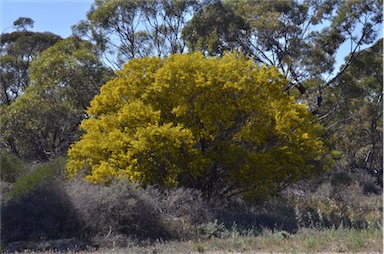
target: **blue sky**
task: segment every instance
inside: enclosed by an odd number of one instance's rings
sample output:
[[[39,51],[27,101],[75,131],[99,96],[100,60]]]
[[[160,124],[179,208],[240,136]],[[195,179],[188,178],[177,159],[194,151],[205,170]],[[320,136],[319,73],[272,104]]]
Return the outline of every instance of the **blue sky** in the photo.
[[[27,17],[32,18],[35,22],[32,31],[45,32],[51,32],[65,38],[71,35],[71,26],[76,24],[81,20],[86,18],[86,14],[94,0],[0,0],[1,21],[0,30],[2,32],[9,32],[13,31],[13,22],[20,17]]]

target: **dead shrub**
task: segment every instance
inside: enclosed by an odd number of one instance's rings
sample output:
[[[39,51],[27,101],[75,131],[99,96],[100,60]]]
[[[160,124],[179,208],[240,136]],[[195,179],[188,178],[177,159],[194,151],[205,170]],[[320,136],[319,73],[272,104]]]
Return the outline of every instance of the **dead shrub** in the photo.
[[[306,192],[304,195],[292,197],[292,203],[294,204],[296,217],[300,227],[322,227],[320,228],[343,227],[361,229],[373,226],[379,226],[382,215],[380,208],[383,204],[380,196],[374,195],[366,196],[362,187],[356,181],[348,185],[339,185],[335,186],[330,183],[325,183],[321,184],[316,192]]]
[[[177,188],[175,189],[165,190],[162,194],[159,200],[160,200],[159,206],[164,229],[167,230],[168,234],[171,238],[184,240],[197,237],[198,227],[201,224],[213,220],[213,208],[211,203],[203,199],[201,192],[197,190],[184,188]]]
[[[101,246],[118,244],[123,246],[132,242],[132,239],[142,240],[177,239],[189,239],[195,236],[198,224],[207,221],[211,218],[209,204],[203,200],[199,191],[182,188],[161,191],[154,187],[149,186],[143,188],[124,180],[114,182],[107,186],[97,185],[80,180],[76,180],[69,183],[66,188],[69,195],[77,217],[81,223],[82,227],[82,231],[90,236]]]
[[[82,225],[84,231],[94,236],[108,238],[109,236],[124,235],[132,235],[139,238],[157,238],[166,237],[163,233],[160,223],[160,213],[157,207],[158,199],[152,190],[151,195],[144,190],[126,181],[117,181],[107,186],[96,185],[79,180],[70,183],[67,187],[67,192],[70,197],[78,218]]]

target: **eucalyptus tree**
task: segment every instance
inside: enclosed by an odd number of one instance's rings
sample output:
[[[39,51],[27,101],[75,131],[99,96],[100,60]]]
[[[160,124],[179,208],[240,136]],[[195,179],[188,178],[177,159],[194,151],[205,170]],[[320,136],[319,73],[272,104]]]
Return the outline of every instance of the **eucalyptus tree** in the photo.
[[[371,47],[361,51],[345,72],[340,77],[334,85],[325,91],[324,99],[324,111],[331,115],[331,117],[324,117],[323,122],[331,134],[337,149],[344,152],[340,162],[341,166],[353,169],[362,169],[377,177],[382,187],[383,161],[383,64],[383,40],[381,39]]]
[[[33,26],[33,20],[29,18],[19,18],[14,23],[14,27],[16,31],[9,33],[4,33],[0,35],[0,93],[0,105],[8,105],[18,97],[29,84],[29,70],[30,64],[36,56],[60,40],[61,40],[61,37],[52,33],[45,32],[45,33],[27,31],[27,26]]]
[[[85,111],[94,95],[98,93],[100,86],[112,77],[112,73],[104,67],[92,50],[92,44],[74,37],[70,37],[57,43],[43,52],[39,57],[34,59],[30,67],[30,84],[18,98],[13,103],[1,107],[0,125],[2,132],[0,137],[1,145],[7,150],[27,160],[38,160],[43,161],[66,153],[69,145],[75,141],[79,133],[78,126],[82,119],[87,116]]]
[[[14,21],[13,25],[16,29],[18,31],[23,30],[27,30],[27,27],[29,27],[33,28],[34,24],[34,20],[28,17],[20,17],[15,21]]]
[[[185,26],[182,31],[182,36],[187,44],[189,51],[201,51],[206,55],[222,55],[225,51],[232,50],[241,50],[239,40],[249,28],[249,26],[243,18],[235,13],[233,9],[227,4],[225,4],[220,1],[215,1],[199,11]]]
[[[153,55],[156,56],[165,56],[171,53],[181,53],[185,51],[185,44],[181,37],[181,31],[188,17],[192,15],[199,6],[199,0],[144,0],[140,1],[134,0],[95,0],[87,14],[87,19],[81,21],[73,27],[74,34],[93,41],[98,45],[100,50],[105,53],[105,59],[115,68],[119,68],[128,60],[134,58]]]
[[[183,37],[191,50],[201,50],[210,55],[222,54],[223,49],[236,49],[255,58],[257,63],[278,67],[283,74],[291,81],[285,90],[293,94],[299,95],[298,98],[306,100],[312,112],[317,113],[323,99],[323,90],[332,85],[349,66],[358,53],[362,46],[372,44],[376,39],[382,23],[382,3],[378,0],[357,1],[339,0],[277,0],[273,1],[257,0],[220,1],[218,0],[199,11],[186,25],[183,31]],[[350,44],[350,54],[341,70],[334,75],[336,55],[341,46],[346,44]]]

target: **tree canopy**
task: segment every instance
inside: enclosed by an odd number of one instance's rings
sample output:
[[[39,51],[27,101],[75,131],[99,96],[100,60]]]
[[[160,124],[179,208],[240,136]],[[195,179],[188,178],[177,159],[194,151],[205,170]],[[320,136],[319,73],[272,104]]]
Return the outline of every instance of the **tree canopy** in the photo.
[[[16,29],[17,30],[27,30],[27,27],[33,27],[35,21],[30,18],[26,17],[20,17],[15,21],[14,21],[13,25]]]
[[[69,149],[67,170],[72,176],[82,171],[87,174],[86,179],[99,183],[109,183],[113,178],[126,177],[139,183],[171,187],[180,185],[199,189],[208,195],[220,195],[229,196],[241,193],[245,196],[252,197],[274,193],[301,178],[322,170],[326,148],[321,138],[323,129],[306,110],[306,106],[297,104],[293,98],[282,92],[288,81],[274,68],[255,66],[253,61],[235,53],[226,55],[221,58],[206,58],[200,53],[183,55],[173,55],[168,58],[147,58],[131,60],[122,70],[117,72],[119,77],[105,84],[98,95],[93,99],[87,112],[91,117],[82,121],[81,128],[85,133],[79,141]]]
[[[202,9],[188,22],[183,30],[186,42],[190,50],[201,50],[210,55],[220,55],[227,49],[234,49],[241,50],[244,54],[254,57],[256,62],[277,67],[284,76],[291,81],[285,91],[291,91],[294,87],[299,93],[298,99],[303,99],[307,101],[311,111],[315,112],[321,106],[322,94],[323,90],[328,88],[337,78],[328,80],[324,77],[334,72],[336,53],[343,43],[350,44],[350,57],[345,60],[345,69],[341,69],[337,77],[347,68],[361,46],[372,44],[381,28],[382,20],[382,3],[378,0],[357,1],[311,0],[300,1],[294,0],[277,0],[271,1],[259,0],[251,1],[247,0],[231,1],[212,1],[213,3]]]
[[[371,47],[359,52],[357,57],[351,64],[348,70],[343,73],[338,81],[329,89],[325,95],[323,115],[329,115],[321,120],[332,135],[336,148],[343,152],[343,156],[339,163],[344,167],[349,167],[354,170],[359,169],[363,169],[378,178],[380,184],[382,185],[383,156],[383,91],[383,40],[381,39]]]
[[[226,0],[192,0],[184,1],[148,0],[144,1],[96,0],[87,15],[87,19],[72,28],[76,34],[92,40],[97,44],[107,60],[118,70],[128,60],[136,57],[155,56],[165,57],[170,54],[200,51],[207,55],[220,56],[228,50],[238,50],[254,58],[256,63],[274,66],[289,80],[285,91],[306,102],[310,111],[314,114],[319,114],[322,105],[324,91],[334,84],[351,63],[363,46],[371,45],[377,38],[382,26],[382,4],[380,0],[355,1],[343,0],[338,1],[332,0],[276,0],[272,1],[258,0],[240,0],[236,1]],[[347,43],[350,47],[350,56],[346,58],[344,68],[335,71],[336,56],[341,47]]]
[[[23,90],[29,86],[29,71],[30,63],[42,52],[59,41],[61,37],[52,33],[47,32],[43,33],[27,31],[25,26],[28,24],[33,24],[33,20],[26,18],[20,18],[14,23],[16,24],[23,25],[23,29],[10,33],[5,33],[0,35],[0,92],[0,105],[8,105],[18,97],[23,91]]]
[[[2,130],[1,144],[14,153],[23,158],[29,160],[45,161],[51,158],[65,154],[69,146],[76,138],[78,134],[78,125],[85,116],[85,111],[91,99],[98,93],[99,87],[111,77],[111,73],[100,63],[92,51],[92,44],[74,38],[69,38],[59,42],[42,53],[40,57],[34,59],[29,70],[30,74],[31,84],[18,99],[9,105],[5,105],[1,107],[0,125]]]
[[[130,59],[137,57],[152,56],[166,56],[173,53],[181,53],[185,51],[185,44],[180,36],[183,27],[186,21],[188,16],[193,14],[194,10],[199,7],[199,0],[144,0],[140,1],[132,0],[96,0],[87,14],[87,19],[80,21],[77,25],[73,26],[73,30],[76,35],[85,37],[95,42],[113,66],[119,68]]]

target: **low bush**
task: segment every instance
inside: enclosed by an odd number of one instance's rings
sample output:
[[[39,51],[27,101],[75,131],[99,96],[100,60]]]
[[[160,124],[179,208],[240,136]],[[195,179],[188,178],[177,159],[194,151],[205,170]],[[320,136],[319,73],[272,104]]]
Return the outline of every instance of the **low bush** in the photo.
[[[160,197],[160,207],[161,213],[176,218],[182,218],[189,221],[194,224],[199,224],[207,221],[212,219],[212,203],[207,201],[203,199],[201,192],[197,190],[184,188],[176,188],[174,189],[165,190]]]
[[[374,176],[368,172],[364,169],[356,169],[351,173],[351,177],[357,182],[358,182],[362,189],[365,195],[370,194],[381,194],[383,190],[382,181],[378,180],[378,176]]]
[[[168,236],[173,239],[185,240],[198,237],[199,224],[210,222],[213,218],[213,214],[214,208],[212,203],[204,200],[200,191],[186,188],[178,188],[167,190],[161,193],[159,206],[163,228],[167,231]]]
[[[9,154],[5,152],[1,151],[0,154],[0,168],[1,166],[0,175],[0,180],[4,182],[14,183],[25,171],[27,163],[13,155]]]
[[[2,235],[2,243],[30,240],[38,241],[62,238],[88,240],[93,246],[106,247],[128,247],[145,243],[173,240],[189,240],[219,238],[230,238],[237,239],[244,236],[258,236],[269,230],[273,232],[283,232],[283,236],[292,234],[304,228],[346,228],[363,229],[367,228],[380,229],[382,225],[382,197],[366,190],[364,183],[370,182],[371,178],[364,178],[358,183],[353,176],[344,174],[338,175],[334,174],[323,180],[316,179],[318,184],[310,188],[297,186],[289,189],[280,196],[261,201],[245,201],[240,199],[207,201],[202,196],[201,191],[185,188],[161,189],[151,186],[141,187],[124,180],[117,180],[107,185],[101,185],[74,179],[66,181],[61,174],[65,160],[58,160],[39,166],[16,181],[13,198],[5,202],[1,207]],[[9,183],[1,182],[4,189],[12,189]]]
[[[135,239],[143,240],[148,239],[152,240],[167,239],[189,239],[196,236],[197,230],[197,225],[207,221],[211,218],[209,204],[202,199],[200,192],[184,188],[171,190],[161,191],[153,187],[142,188],[124,180],[115,181],[108,186],[97,185],[79,180],[71,181],[67,186],[67,191],[75,210],[76,215],[81,223],[83,232],[85,232],[93,238],[98,245],[129,245]]]
[[[34,166],[30,166],[27,173],[22,176],[14,183],[13,188],[11,195],[13,197],[20,197],[26,194],[33,189],[33,188],[45,183],[47,181],[54,178],[63,176],[63,174],[66,162],[65,158],[61,157],[61,158],[56,159],[46,163]]]
[[[254,231],[256,233],[260,232],[265,228],[273,230],[284,230],[290,232],[294,232],[297,230],[298,226],[295,216],[293,207],[283,198],[279,197],[273,197],[268,200],[252,202],[246,202],[239,200],[232,201],[224,204],[215,209],[215,217],[224,224],[227,229],[229,229],[235,225],[240,232]]]
[[[210,222],[201,224],[198,228],[199,232],[198,232],[200,237],[203,238],[223,238],[229,235],[229,231],[224,224],[224,223],[221,222],[220,224],[216,218],[215,220]]]
[[[123,180],[114,182],[107,186],[96,185],[82,180],[65,181],[61,178],[52,176],[53,164],[41,166],[35,171],[39,177],[34,178],[42,182],[25,182],[29,185],[2,206],[2,235],[7,236],[2,238],[3,243],[30,240],[34,241],[67,238],[78,238],[90,240],[94,245],[103,246],[128,246],[137,241],[177,239],[190,239],[197,236],[198,224],[207,222],[212,218],[210,205],[202,199],[200,192],[188,189],[177,189],[161,191],[153,187],[142,188]]]
[[[295,208],[295,212],[299,227],[317,227],[322,228],[343,227],[361,229],[369,227],[380,227],[382,219],[382,196],[373,194],[365,195],[364,187],[355,182],[349,184],[333,186],[331,183],[327,182],[319,186],[318,190],[314,192],[307,192],[302,195],[293,196],[291,201]]]
[[[2,181],[0,181],[0,204],[2,204],[8,201],[10,198],[13,187],[13,184],[8,182]]]
[[[65,238],[69,238],[78,232],[78,223],[74,214],[70,199],[66,194],[60,181],[56,180],[51,180],[45,182],[38,186],[33,187],[29,192],[19,197],[14,198],[2,205],[1,210],[1,239],[2,243],[6,243],[18,241],[32,240],[36,241]]]
[[[83,231],[98,238],[103,235],[106,239],[110,236],[123,235],[133,235],[139,238],[164,237],[160,223],[160,213],[158,207],[158,194],[154,191],[145,191],[125,181],[116,182],[108,186],[103,186],[81,181],[74,181],[67,185],[67,191],[75,210],[76,216],[81,221]]]

